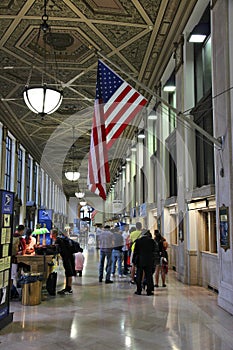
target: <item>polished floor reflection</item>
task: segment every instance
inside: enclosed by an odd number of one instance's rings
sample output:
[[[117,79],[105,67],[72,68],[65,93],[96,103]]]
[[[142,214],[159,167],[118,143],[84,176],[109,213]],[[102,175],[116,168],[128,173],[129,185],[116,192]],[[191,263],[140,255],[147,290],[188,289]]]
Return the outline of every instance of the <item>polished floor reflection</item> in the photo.
[[[233,317],[217,306],[217,295],[203,288],[184,285],[176,280],[176,272],[168,271],[167,288],[157,288],[154,296],[140,295],[134,295],[135,287],[129,283],[129,278],[120,279],[116,277],[113,284],[98,283],[98,257],[99,251],[94,247],[90,247],[84,251],[86,259],[83,277],[75,277],[73,285],[73,295],[51,297],[45,295],[41,304],[36,306],[23,306],[20,301],[11,302],[11,310],[14,314],[12,323],[0,331],[0,349],[11,350],[19,350],[84,349],[94,350],[121,349],[175,349],[195,350],[204,349],[228,350],[233,349]],[[63,271],[60,267],[58,289],[63,286]]]

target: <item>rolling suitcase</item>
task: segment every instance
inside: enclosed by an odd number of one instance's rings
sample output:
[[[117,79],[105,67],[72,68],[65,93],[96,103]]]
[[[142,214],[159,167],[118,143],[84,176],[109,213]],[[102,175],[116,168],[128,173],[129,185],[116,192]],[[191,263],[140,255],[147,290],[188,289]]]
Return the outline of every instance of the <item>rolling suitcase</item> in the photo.
[[[57,276],[57,272],[53,272],[51,273],[50,273],[47,279],[46,283],[46,287],[47,291],[49,294],[49,295],[54,296],[56,295],[56,290]]]

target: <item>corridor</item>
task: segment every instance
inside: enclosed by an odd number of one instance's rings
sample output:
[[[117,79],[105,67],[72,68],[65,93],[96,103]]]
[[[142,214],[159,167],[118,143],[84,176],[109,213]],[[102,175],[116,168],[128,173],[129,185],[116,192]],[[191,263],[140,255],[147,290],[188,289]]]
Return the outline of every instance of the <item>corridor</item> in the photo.
[[[167,288],[156,288],[154,296],[143,295],[139,296],[134,294],[135,286],[129,284],[129,278],[115,279],[112,285],[98,282],[98,259],[99,251],[92,247],[84,250],[85,260],[85,268],[83,272],[83,277],[75,277],[73,285],[73,295],[58,296],[54,297],[44,295],[42,303],[37,306],[23,306],[20,301],[11,302],[11,310],[14,314],[12,323],[0,331],[0,349],[9,350],[37,350],[86,349],[90,350],[127,349],[139,350],[143,349],[206,350],[228,350],[233,349],[233,317],[222,309],[217,306],[217,295],[212,292],[200,287],[184,285],[176,280],[176,272],[168,271]],[[63,271],[60,265],[57,290],[63,287]]]

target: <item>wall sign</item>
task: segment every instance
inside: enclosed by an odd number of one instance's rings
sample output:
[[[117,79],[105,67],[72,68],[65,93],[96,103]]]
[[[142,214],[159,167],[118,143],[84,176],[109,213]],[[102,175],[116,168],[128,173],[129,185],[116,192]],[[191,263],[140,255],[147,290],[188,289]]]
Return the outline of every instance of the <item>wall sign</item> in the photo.
[[[228,207],[224,206],[223,206],[219,208],[219,214],[220,232],[220,245],[225,251],[230,248],[230,244],[229,225],[229,211]]]

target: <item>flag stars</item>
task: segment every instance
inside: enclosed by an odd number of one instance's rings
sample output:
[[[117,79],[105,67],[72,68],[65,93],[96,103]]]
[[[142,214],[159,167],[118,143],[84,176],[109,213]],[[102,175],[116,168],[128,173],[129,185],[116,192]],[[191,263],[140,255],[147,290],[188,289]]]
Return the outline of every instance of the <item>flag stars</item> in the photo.
[[[98,86],[98,90],[96,86],[96,98],[103,98],[104,102],[108,101],[111,97],[117,90],[123,82],[120,77],[113,72],[110,68],[106,67],[103,63],[99,61],[98,70],[98,78],[97,78],[99,83]]]

